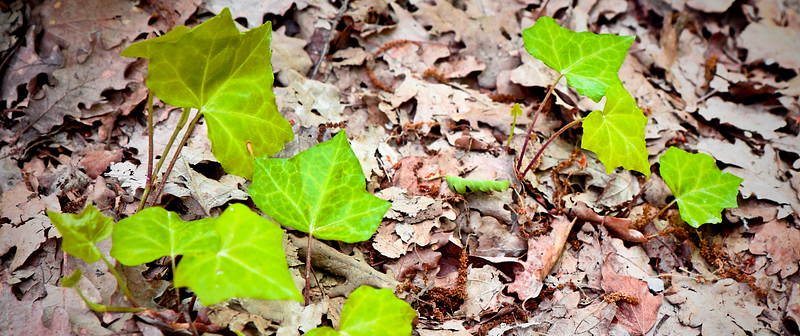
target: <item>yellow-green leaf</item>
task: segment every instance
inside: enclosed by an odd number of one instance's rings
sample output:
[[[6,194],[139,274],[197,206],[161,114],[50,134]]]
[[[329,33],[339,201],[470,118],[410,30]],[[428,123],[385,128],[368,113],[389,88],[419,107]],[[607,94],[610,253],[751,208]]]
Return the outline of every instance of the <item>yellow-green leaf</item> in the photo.
[[[268,215],[280,223],[311,234],[319,239],[338,240],[350,243],[369,239],[374,233],[391,204],[372,195],[365,190],[366,186],[365,179],[359,161],[350,146],[345,131],[341,131],[331,140],[314,146],[290,159],[280,159],[260,158],[256,159],[256,168],[253,181],[248,191],[256,205]]]
[[[329,327],[315,328],[305,335],[314,336],[333,336],[337,335],[364,336],[380,335],[385,336],[406,336],[411,335],[412,328],[411,323],[417,315],[416,311],[406,302],[397,298],[390,289],[376,289],[366,285],[363,285],[350,294],[342,310],[339,326],[339,332]]]
[[[132,266],[152,261],[164,256],[173,257],[216,247],[219,241],[215,229],[216,219],[210,218],[188,222],[184,222],[177,213],[171,212],[159,207],[150,207],[118,222],[114,227],[113,234],[113,246],[110,254],[124,265]]]
[[[607,99],[603,111],[597,110],[592,112],[583,122],[584,133],[581,144],[582,148],[595,152],[609,174],[617,167],[622,167],[629,170],[635,170],[645,174],[649,179],[650,173],[650,168],[644,135],[644,130],[647,123],[647,118],[643,113],[629,93],[621,84],[614,84],[607,92]]]
[[[101,253],[96,244],[110,236],[113,228],[113,219],[105,216],[98,211],[92,204],[88,204],[84,210],[79,214],[65,214],[47,211],[48,216],[63,238],[62,249],[66,252],[89,263],[97,262],[101,257]]]
[[[174,281],[177,287],[187,286],[193,290],[204,305],[212,305],[234,297],[246,297],[264,300],[302,300],[302,296],[296,287],[288,270],[288,266],[282,247],[283,230],[277,225],[251,211],[247,206],[240,204],[233,204],[224,211],[220,217],[214,220],[218,243],[201,251],[185,254],[177,268]]]
[[[231,17],[230,11],[226,8],[218,15],[191,29],[181,28],[159,38],[132,44],[122,55],[150,58],[147,84],[155,95],[170,105],[201,110],[207,122],[208,134],[214,155],[228,173],[242,176],[249,179],[253,175],[254,157],[271,156],[278,152],[293,136],[290,123],[282,117],[277,109],[272,87],[274,81],[271,64],[271,26],[270,22],[240,34]]]
[[[706,223],[721,223],[721,211],[725,208],[737,208],[737,201],[738,187],[744,180],[730,173],[723,173],[719,170],[713,157],[702,153],[692,154],[675,147],[671,147],[659,158],[660,168],[660,174],[672,192],[679,207],[681,218],[692,226],[696,228]]]
[[[540,17],[533,26],[523,30],[523,37],[526,50],[533,56],[566,77],[569,85],[576,89],[578,93],[587,96],[598,103],[609,88],[613,85],[621,82],[617,74],[635,37],[631,36],[619,36],[611,34],[602,34],[598,35],[590,32],[577,33],[568,29],[561,28],[555,20],[549,17]]]

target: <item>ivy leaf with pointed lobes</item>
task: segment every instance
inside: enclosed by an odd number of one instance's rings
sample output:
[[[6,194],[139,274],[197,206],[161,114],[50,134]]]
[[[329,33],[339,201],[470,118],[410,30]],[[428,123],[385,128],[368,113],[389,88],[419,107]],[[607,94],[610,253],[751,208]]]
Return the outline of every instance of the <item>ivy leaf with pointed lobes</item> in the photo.
[[[660,174],[674,195],[680,211],[681,218],[692,226],[696,228],[706,223],[721,223],[721,211],[725,208],[737,208],[737,196],[739,186],[744,180],[730,173],[723,173],[719,170],[713,157],[702,153],[692,154],[675,147],[671,147],[659,158],[660,168]]]
[[[62,250],[89,263],[97,262],[101,257],[101,253],[96,244],[110,236],[113,228],[113,219],[105,216],[101,213],[90,203],[86,207],[80,214],[66,214],[47,211],[48,216],[63,237]]]
[[[219,244],[199,252],[185,254],[178,265],[175,276],[175,287],[190,287],[206,307],[234,297],[245,297],[264,300],[302,300],[302,296],[296,287],[288,270],[288,265],[282,248],[283,230],[277,225],[251,211],[246,205],[234,204],[225,209],[219,218],[213,219]]]
[[[618,72],[623,62],[627,52],[634,40],[635,36],[619,36],[612,34],[602,34],[598,35],[590,32],[577,33],[568,29],[561,28],[555,20],[549,17],[540,17],[533,26],[523,30],[523,37],[526,50],[534,57],[540,60],[567,78],[568,85],[575,88],[577,92],[590,98],[598,103],[612,85],[621,83]]]
[[[626,169],[639,171],[649,178],[650,174],[650,168],[646,146],[644,129],[647,123],[647,118],[626,89],[620,84],[614,84],[607,92],[607,99],[603,111],[595,110],[583,121],[584,132],[581,144],[581,148],[595,152],[609,174],[617,167],[621,166]]]
[[[268,157],[278,152],[293,136],[290,123],[282,117],[277,108],[272,88],[274,79],[271,64],[271,23],[266,24],[243,33],[239,33],[226,7],[220,14],[190,30],[182,28],[156,39],[131,45],[122,55],[150,58],[147,85],[160,99],[173,106],[197,109],[202,112],[206,120],[213,153],[227,172],[250,179],[253,173],[254,157]],[[248,149],[248,142],[253,154]]]
[[[171,212],[159,207],[150,207],[120,221],[114,226],[112,239],[114,243],[110,254],[124,265],[132,266],[150,262],[164,256],[169,256],[173,258],[177,255],[182,255],[194,252],[217,248],[219,241],[216,234],[214,217],[188,222],[184,222],[177,213]]]
[[[308,336],[332,336],[339,335],[362,336],[378,335],[395,336],[404,336],[411,335],[412,328],[411,323],[417,316],[416,311],[406,302],[397,298],[390,289],[376,289],[366,285],[363,285],[350,294],[342,310],[339,326],[339,332],[329,327],[316,328],[307,333]]]
[[[311,234],[318,239],[337,240],[350,243],[368,240],[374,233],[391,204],[372,195],[365,190],[366,184],[360,163],[351,148],[344,131],[340,131],[332,140],[314,146],[290,159],[257,158],[253,181],[248,191],[256,205],[268,215],[280,223]]]

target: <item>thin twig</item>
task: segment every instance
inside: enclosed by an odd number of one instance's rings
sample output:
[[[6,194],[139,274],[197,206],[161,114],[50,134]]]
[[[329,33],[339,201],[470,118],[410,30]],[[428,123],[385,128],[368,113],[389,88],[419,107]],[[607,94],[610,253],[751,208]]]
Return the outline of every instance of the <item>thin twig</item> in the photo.
[[[349,4],[349,0],[344,0],[344,1],[337,14],[331,28],[329,35],[318,60],[309,78],[313,80],[315,78],[321,64],[325,58],[328,52],[330,44],[333,38],[335,30],[339,23],[344,12],[347,8]]]
[[[194,118],[188,126],[184,135],[184,136],[176,149],[176,151],[171,160],[169,165],[166,170],[163,178],[158,185],[158,188],[154,194],[152,199],[150,203],[151,205],[155,203],[162,191],[175,164],[183,146],[185,145],[192,132],[194,127],[202,115],[202,111],[198,111]]]
[[[533,159],[522,173],[523,178],[527,172],[531,169],[536,161],[540,158],[543,153],[544,149],[557,137],[565,131],[573,126],[578,124],[582,122],[585,118],[586,117],[579,118],[563,127],[557,132],[550,137],[543,145],[536,154]],[[521,164],[521,159],[520,162]]]
[[[147,103],[148,109],[148,136],[149,140],[148,145],[148,160],[147,173],[146,186],[150,186],[152,184],[153,168],[154,146],[154,136],[153,132],[154,128],[153,121],[153,94],[152,90],[148,90],[148,99]]]
[[[173,132],[166,146],[163,151],[161,156],[152,173],[155,177],[151,183],[146,184],[142,197],[140,201],[139,207],[137,211],[141,211],[146,203],[151,190],[153,186],[153,183],[158,182],[157,177],[160,170],[174,142],[181,130],[184,126],[189,114],[191,110],[184,108],[181,115],[180,119]],[[176,151],[176,154],[180,151]]]
[[[194,336],[199,336],[198,330],[194,324],[190,314],[190,311],[194,305],[196,298],[196,294],[192,294],[194,295],[190,301],[189,307],[185,308],[182,312],[185,320],[186,320],[189,325],[189,328],[193,335]]]
[[[536,112],[533,117],[527,133],[523,147],[520,153],[520,157],[517,164],[517,172],[522,165],[522,161],[529,142],[531,141],[532,132],[536,121],[539,115],[543,109],[548,99],[554,90],[555,87],[561,79],[563,75],[559,75],[555,82],[551,85],[547,92],[545,97],[539,106]]]
[[[308,306],[310,302],[310,284],[311,262],[310,258],[311,254],[312,238],[311,232],[308,235],[308,242],[306,250],[306,258],[305,263],[306,261],[305,283],[304,294],[305,306]]]

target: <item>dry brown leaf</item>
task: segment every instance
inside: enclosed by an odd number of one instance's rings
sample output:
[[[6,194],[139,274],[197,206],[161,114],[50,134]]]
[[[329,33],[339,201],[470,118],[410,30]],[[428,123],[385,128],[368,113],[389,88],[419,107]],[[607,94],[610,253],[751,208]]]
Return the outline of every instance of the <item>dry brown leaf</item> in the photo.
[[[716,0],[712,1],[704,0],[689,0],[684,4],[687,6],[700,11],[708,13],[723,13],[733,4],[734,0]]]
[[[754,304],[759,301],[752,289],[746,283],[738,283],[731,279],[722,279],[716,282],[698,283],[695,279],[677,275],[673,280],[673,285],[664,293],[665,297],[670,303],[679,305],[678,318],[685,325],[692,327],[700,327],[703,335],[741,335],[758,331],[761,327],[756,317],[765,309]]]
[[[773,220],[762,225],[752,228],[751,232],[755,234],[750,243],[749,248],[750,252],[757,255],[761,255],[765,254],[773,262],[766,268],[766,272],[769,276],[780,272],[780,276],[784,279],[798,271],[798,264],[800,261],[800,230],[796,228],[791,224],[784,220]]]
[[[41,55],[36,52],[35,39],[34,32],[35,28],[31,26],[26,34],[25,46],[20,46],[18,50],[8,62],[2,81],[0,88],[0,100],[6,100],[7,106],[11,106],[11,102],[17,99],[17,92],[18,86],[25,84],[27,89],[31,94],[33,87],[30,85],[33,84],[32,80],[42,73],[46,74],[51,78],[52,72],[60,67],[63,63],[63,59],[61,51],[57,46],[53,46],[46,54]]]
[[[517,293],[520,300],[526,300],[532,298],[536,298],[539,294],[542,287],[544,278],[560,256],[568,235],[575,221],[569,221],[565,216],[554,217],[550,225],[552,229],[547,235],[536,237],[532,237],[528,239],[528,250],[527,259],[522,265],[522,269],[515,272],[515,281],[508,286],[508,291],[512,293]]]
[[[552,326],[547,330],[547,335],[557,336],[578,335],[585,336],[606,334],[609,329],[617,309],[615,305],[606,303],[602,301],[597,301],[587,306],[583,307],[578,306],[581,301],[581,293],[576,291],[568,294],[555,303],[551,313],[550,314]]]
[[[783,118],[770,113],[760,106],[751,106],[727,102],[718,97],[712,97],[706,101],[706,106],[699,108],[698,113],[703,116],[706,120],[718,119],[721,123],[731,125],[745,131],[749,131],[757,133],[767,140],[778,139],[778,135],[774,131],[785,126],[786,122]]]
[[[303,0],[248,0],[244,1],[232,0],[203,0],[203,4],[214,13],[220,13],[224,8],[228,7],[230,9],[233,19],[241,17],[246,18],[248,28],[253,28],[261,25],[265,14],[274,14],[278,16],[282,16],[294,5],[297,10],[303,10],[313,1]]]
[[[800,50],[800,31],[794,27],[782,27],[777,25],[770,19],[765,19],[758,22],[751,22],[738,37],[738,43],[740,47],[748,48],[747,62],[752,63],[758,61],[762,61],[769,65],[776,61],[781,67],[791,69],[796,69],[800,68],[800,55],[797,50]]]
[[[287,75],[281,72],[290,69],[302,74],[307,74],[313,65],[311,59],[304,48],[307,44],[306,40],[285,36],[285,26],[278,29],[272,36],[272,41],[270,45],[272,53],[272,58],[273,72],[278,73],[278,78],[285,86],[290,84],[283,78]]]
[[[63,49],[70,48],[68,58],[83,63],[87,55],[98,49],[107,49],[118,46],[124,40],[133,41],[139,34],[151,31],[148,25],[151,15],[135,5],[138,2],[125,0],[109,2],[102,0],[89,0],[73,1],[51,0],[37,6],[32,13],[39,16],[46,32],[58,38],[60,44]],[[95,44],[93,35],[99,35],[102,44]],[[104,63],[103,68],[108,65]]]
[[[78,167],[83,168],[89,178],[94,179],[103,174],[105,171],[112,163],[121,162],[123,156],[123,152],[120,148],[114,151],[88,149],[83,152],[83,158],[78,162]]]
[[[426,247],[424,248],[417,248],[401,257],[396,261],[384,265],[384,269],[392,271],[398,281],[401,281],[408,278],[413,278],[417,271],[421,271],[426,272],[437,268],[442,255],[440,252],[434,251],[432,247]]]
[[[638,305],[623,301],[616,302],[617,308],[616,316],[616,321],[621,324],[634,335],[643,335],[651,329],[658,319],[658,311],[662,303],[663,297],[661,294],[654,296],[650,294],[647,282],[638,279],[630,276],[617,274],[608,259],[607,259],[603,266],[602,273],[603,277],[602,282],[602,287],[607,295],[614,293],[622,293],[638,298]]]
[[[409,243],[403,241],[396,233],[396,227],[397,223],[393,221],[385,222],[378,227],[376,235],[374,236],[372,245],[374,249],[386,257],[394,259],[406,254]]]
[[[495,313],[504,306],[513,304],[514,300],[513,297],[506,296],[502,292],[505,286],[500,280],[502,272],[489,265],[478,268],[468,267],[467,279],[465,289],[466,296],[464,299],[464,303],[459,310],[459,312],[474,320],[480,320],[482,316]]]
[[[0,306],[4,307],[0,311],[0,326],[2,326],[3,333],[9,335],[39,335],[66,336],[73,335],[68,314],[64,308],[60,307],[53,309],[49,325],[50,327],[46,327],[42,320],[43,314],[42,302],[36,298],[28,296],[24,296],[22,300],[18,300],[12,292],[12,286],[5,283],[5,278],[0,283]]]
[[[17,248],[8,270],[13,271],[24,264],[30,255],[38,249],[40,245],[46,241],[47,237],[61,237],[46,215],[45,210],[61,211],[60,205],[55,195],[42,198],[27,190],[23,183],[19,183],[11,190],[3,194],[0,203],[0,217],[8,218],[11,222],[0,225],[0,255],[4,255],[13,247]]]
[[[79,107],[83,106],[89,108],[104,101],[102,92],[110,89],[121,90],[133,81],[124,77],[126,67],[137,59],[118,56],[122,48],[103,49],[98,42],[93,41],[93,50],[83,63],[76,63],[74,58],[67,57],[64,67],[53,71],[53,75],[59,82],[54,86],[45,86],[43,90],[45,94],[44,98],[31,100],[29,107],[25,109],[26,117],[20,128],[32,123],[34,128],[41,133],[48,133],[53,126],[62,125],[65,115],[77,119],[83,118],[83,113]]]

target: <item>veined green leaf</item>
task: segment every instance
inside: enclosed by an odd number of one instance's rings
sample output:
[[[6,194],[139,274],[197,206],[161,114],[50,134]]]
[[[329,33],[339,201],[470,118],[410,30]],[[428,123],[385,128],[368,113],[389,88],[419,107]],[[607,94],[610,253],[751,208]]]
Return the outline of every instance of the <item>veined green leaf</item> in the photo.
[[[204,305],[212,305],[234,297],[246,297],[264,300],[292,300],[301,301],[302,297],[291,277],[282,247],[283,232],[279,226],[258,215],[242,204],[233,204],[226,209],[220,217],[214,220],[218,238],[218,245],[198,252],[185,254],[178,265],[175,276],[175,286],[180,287],[186,286],[192,289]]]
[[[523,37],[526,50],[533,56],[566,77],[569,85],[576,89],[578,93],[587,96],[598,103],[606,93],[607,89],[613,85],[621,82],[617,74],[635,37],[631,36],[619,36],[611,34],[602,34],[598,35],[590,32],[577,33],[565,28],[561,28],[555,20],[549,17],[540,17],[533,26],[523,30]]]
[[[111,235],[113,226],[113,219],[102,215],[90,202],[80,214],[65,214],[47,211],[48,216],[63,237],[62,250],[89,263],[97,262],[101,257],[101,253],[95,244],[107,238]]]
[[[592,112],[583,122],[584,133],[581,144],[582,148],[595,152],[609,174],[617,167],[621,166],[629,170],[635,170],[645,174],[649,179],[650,173],[650,166],[648,160],[648,153],[646,147],[644,130],[647,123],[647,119],[627,90],[620,84],[614,84],[607,92],[607,99],[603,111],[597,110]]]
[[[713,157],[702,153],[692,154],[675,147],[671,147],[660,157],[660,174],[674,195],[679,208],[682,219],[696,228],[705,223],[721,223],[721,211],[725,208],[737,208],[737,201],[738,187],[744,180],[730,173],[723,173],[719,170]]]
[[[359,162],[351,148],[344,131],[340,131],[332,140],[314,146],[290,159],[257,158],[253,182],[248,190],[254,202],[261,210],[280,223],[311,234],[320,239],[338,240],[350,243],[369,239],[374,233],[391,204],[368,193],[365,189],[365,179]]]
[[[380,335],[393,336],[404,336],[411,335],[412,328],[411,323],[417,315],[416,311],[406,302],[397,298],[390,289],[377,289],[364,285],[351,293],[343,307],[339,326],[340,332],[328,327],[315,328],[305,335],[318,336],[330,336],[339,335],[362,336]]]
[[[215,229],[216,219],[210,218],[188,222],[184,222],[177,214],[158,207],[150,207],[120,221],[114,226],[113,235],[113,246],[110,254],[124,265],[132,266],[152,261],[164,256],[169,256],[173,258],[177,255],[182,255],[207,249],[216,249],[219,241]]]
[[[227,172],[249,178],[253,175],[254,157],[266,157],[276,154],[293,136],[290,123],[282,117],[277,109],[272,87],[274,81],[271,64],[271,23],[240,33],[232,20],[230,12],[226,7],[220,14],[190,30],[182,28],[176,33],[167,34],[159,38],[133,44],[122,55],[145,57],[150,59],[147,84],[157,97],[174,106],[199,109],[204,115],[208,126],[208,136],[212,144],[212,151]],[[248,143],[253,152],[252,156],[248,149]]]
[[[445,177],[448,185],[451,191],[461,193],[466,193],[468,187],[471,192],[479,191],[483,192],[496,191],[502,191],[509,188],[511,182],[507,181],[475,180],[465,179],[458,176],[447,175]]]

